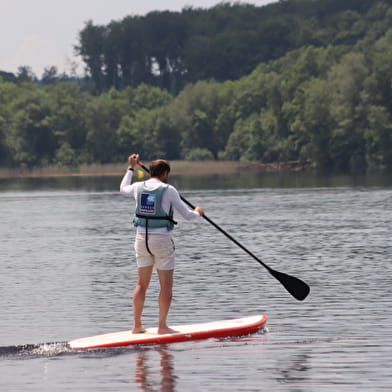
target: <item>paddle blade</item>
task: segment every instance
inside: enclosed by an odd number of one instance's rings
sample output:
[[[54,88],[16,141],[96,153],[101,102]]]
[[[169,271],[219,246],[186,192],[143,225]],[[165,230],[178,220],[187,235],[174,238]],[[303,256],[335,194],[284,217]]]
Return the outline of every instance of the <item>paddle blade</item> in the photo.
[[[304,300],[308,295],[310,291],[310,287],[306,283],[301,280],[297,278],[275,270],[271,269],[269,271],[286,289],[293,297],[300,301]]]

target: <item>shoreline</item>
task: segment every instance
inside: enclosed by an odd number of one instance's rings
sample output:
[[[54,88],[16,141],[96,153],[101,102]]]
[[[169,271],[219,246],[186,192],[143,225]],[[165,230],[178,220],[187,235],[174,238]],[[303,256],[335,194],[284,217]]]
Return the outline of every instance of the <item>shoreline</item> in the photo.
[[[296,161],[268,163],[229,161],[170,161],[172,175],[197,175],[220,174],[232,174],[244,172],[264,172],[301,171],[307,170],[311,167],[309,162],[303,163]],[[117,164],[93,164],[89,165],[85,164],[75,168],[67,167],[51,166],[39,167],[30,169],[22,168],[0,168],[0,179],[34,178],[57,177],[64,177],[111,176],[122,176],[127,168],[127,164],[119,163]]]

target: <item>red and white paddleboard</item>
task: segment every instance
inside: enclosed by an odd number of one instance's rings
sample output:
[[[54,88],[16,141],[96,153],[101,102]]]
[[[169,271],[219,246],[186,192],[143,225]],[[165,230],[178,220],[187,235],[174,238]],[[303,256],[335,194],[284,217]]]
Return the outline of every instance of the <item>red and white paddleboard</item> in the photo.
[[[139,344],[161,344],[212,338],[235,337],[251,334],[263,328],[267,320],[267,315],[257,315],[248,317],[235,319],[187,325],[170,326],[176,333],[164,334],[157,334],[157,328],[148,328],[145,333],[137,334],[133,334],[131,330],[105,334],[72,340],[68,342],[69,346],[73,349],[81,349],[125,346]]]

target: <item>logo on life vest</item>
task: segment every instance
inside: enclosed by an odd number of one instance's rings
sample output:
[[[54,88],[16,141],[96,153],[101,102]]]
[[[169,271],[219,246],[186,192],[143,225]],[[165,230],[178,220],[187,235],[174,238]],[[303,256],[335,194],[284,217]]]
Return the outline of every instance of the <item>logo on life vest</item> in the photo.
[[[141,202],[140,209],[141,213],[152,214],[156,213],[155,212],[157,195],[155,194],[142,193],[141,196]]]

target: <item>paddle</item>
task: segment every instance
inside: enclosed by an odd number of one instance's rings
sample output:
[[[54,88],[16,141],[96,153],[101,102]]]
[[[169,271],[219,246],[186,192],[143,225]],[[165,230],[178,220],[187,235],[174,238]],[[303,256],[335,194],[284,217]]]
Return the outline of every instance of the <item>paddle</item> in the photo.
[[[205,215],[203,215],[204,220],[205,219],[213,226],[258,262],[265,268],[266,268],[271,275],[278,280],[293,297],[301,301],[305,299],[309,293],[310,289],[306,283],[299,279],[295,277],[275,270],[270,267],[261,260],[243,245],[234,238],[228,233],[209,218]],[[196,207],[181,195],[180,196],[183,202],[187,204],[190,208],[194,209]],[[149,169],[145,166],[142,162],[138,161],[137,164],[148,173],[150,173]]]

